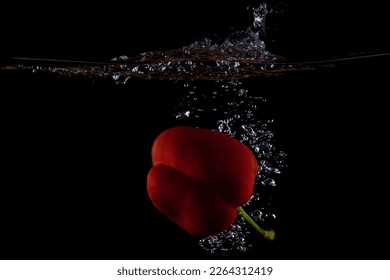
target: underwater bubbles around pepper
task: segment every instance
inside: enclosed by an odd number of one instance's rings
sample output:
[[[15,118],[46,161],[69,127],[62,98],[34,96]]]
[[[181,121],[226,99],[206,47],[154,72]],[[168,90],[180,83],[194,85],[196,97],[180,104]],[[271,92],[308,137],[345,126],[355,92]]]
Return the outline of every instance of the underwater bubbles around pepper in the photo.
[[[124,85],[134,79],[143,79],[170,80],[183,92],[172,116],[176,123],[207,128],[224,133],[239,140],[250,148],[258,160],[259,167],[254,194],[244,207],[255,221],[272,227],[278,222],[278,214],[272,201],[274,192],[279,186],[278,178],[286,167],[286,154],[275,144],[274,119],[264,114],[268,105],[266,99],[245,84],[245,79],[255,77],[272,77],[289,71],[313,69],[309,66],[290,65],[283,58],[268,51],[262,37],[265,31],[266,17],[270,10],[264,2],[248,10],[252,13],[253,23],[246,29],[232,32],[220,44],[207,37],[198,40],[188,45],[174,50],[145,52],[133,57],[120,55],[105,63],[82,62],[39,60],[31,64],[26,61],[10,67],[14,67],[19,70],[30,70],[35,73],[44,72],[70,77],[109,78],[119,85]],[[219,234],[200,240],[198,245],[212,256],[231,255],[245,253],[252,250],[256,244],[255,240],[261,239],[243,220],[239,213],[235,222],[229,229]]]

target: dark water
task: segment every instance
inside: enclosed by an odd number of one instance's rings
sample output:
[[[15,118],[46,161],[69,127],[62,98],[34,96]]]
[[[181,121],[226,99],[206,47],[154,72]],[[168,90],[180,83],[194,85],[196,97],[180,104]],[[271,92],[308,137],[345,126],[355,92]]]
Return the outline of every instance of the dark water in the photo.
[[[1,234],[3,243],[0,255],[4,259],[176,259],[220,258],[202,249],[198,242],[157,212],[148,199],[145,186],[147,172],[151,166],[150,149],[154,138],[163,130],[184,121],[175,117],[181,107],[186,113],[182,96],[190,92],[183,83],[166,80],[132,79],[120,86],[112,79],[61,76],[45,73],[0,71],[2,118],[2,151]],[[276,178],[277,185],[272,190],[272,210],[278,219],[272,223],[278,235],[274,242],[250,239],[251,251],[230,254],[226,258],[275,259],[376,259],[384,257],[380,252],[389,247],[386,223],[389,210],[384,191],[387,185],[388,137],[386,132],[388,115],[387,102],[389,57],[337,63],[337,67],[293,73],[275,77],[261,77],[239,80],[250,96],[264,99],[258,116],[264,121],[273,120],[268,128],[272,131],[275,148],[287,154],[285,166]],[[189,32],[180,40],[169,37],[180,34],[175,28],[177,22],[197,18],[197,8],[187,17],[182,15],[165,23],[167,40],[163,42],[157,23],[163,16],[151,9],[154,32],[147,28],[138,29],[122,28],[124,11],[116,27],[107,23],[103,29],[115,30],[106,50],[95,32],[89,33],[96,48],[89,55],[82,43],[73,45],[73,37],[54,34],[52,47],[39,43],[24,48],[20,45],[11,51],[11,55],[51,55],[68,58],[87,57],[109,58],[143,48],[173,48],[191,43],[197,34],[204,35],[215,18],[214,10],[206,12],[204,24],[189,24]],[[341,44],[301,29],[294,41],[288,36],[278,33],[284,43],[287,39],[298,57],[310,56],[303,51],[321,56],[361,50],[375,51],[386,49],[381,36],[384,28],[376,25],[382,18],[363,24],[359,20],[364,14],[363,9],[352,5],[350,17],[339,11],[336,15],[337,24],[343,27],[337,33],[333,25],[319,25],[319,29],[330,35],[332,29]],[[218,128],[219,117],[209,116],[186,120],[204,126]],[[215,84],[209,81],[190,82],[189,87],[198,87],[195,94],[208,93]],[[360,48],[355,44],[361,41],[351,21],[368,31],[376,27],[375,32],[366,35]],[[213,28],[222,31],[233,11],[227,9]],[[299,20],[293,24],[304,28],[305,13],[301,11]],[[24,28],[19,41],[31,43]],[[80,18],[81,30],[87,29],[88,17],[84,17],[85,23]],[[268,45],[276,50],[284,48],[270,41]],[[45,26],[42,20],[26,29]],[[123,39],[127,33],[135,34],[131,41]],[[59,31],[66,32],[65,23],[59,23]],[[207,100],[196,104],[197,108],[208,105]],[[341,25],[343,17],[351,19],[345,25]],[[350,26],[354,32],[343,35]],[[145,41],[136,38],[147,33]],[[42,39],[44,32],[37,33],[37,38]],[[294,52],[286,48],[282,55]],[[77,27],[74,23],[69,25],[71,31]],[[297,44],[305,47],[297,52]],[[326,5],[326,12],[335,11]],[[325,18],[325,13],[319,13],[321,19]],[[314,14],[305,18],[313,20]],[[243,26],[249,25],[236,19]],[[242,107],[237,113],[244,114]]]

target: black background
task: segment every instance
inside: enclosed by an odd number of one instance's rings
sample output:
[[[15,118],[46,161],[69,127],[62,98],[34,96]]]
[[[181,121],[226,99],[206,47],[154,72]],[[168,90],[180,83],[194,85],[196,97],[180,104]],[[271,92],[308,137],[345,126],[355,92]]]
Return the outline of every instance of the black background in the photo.
[[[183,259],[214,258],[198,248],[197,242],[156,211],[147,198],[145,187],[146,174],[151,165],[149,155],[153,139],[164,129],[174,125],[171,113],[181,91],[167,82],[134,80],[124,86],[117,86],[111,81],[77,79],[1,71],[0,80],[2,132],[1,234],[2,238],[0,254],[1,259]],[[260,95],[267,97],[275,117],[280,144],[287,152],[289,165],[280,185],[277,198],[280,209],[277,240],[272,243],[259,243],[255,250],[239,258],[270,259],[374,259],[387,257],[381,253],[388,250],[388,209],[385,191],[387,187],[388,149],[387,122],[388,58],[341,63],[335,68],[287,75],[279,78],[248,80],[251,89],[261,86]],[[59,2],[48,5],[35,2],[21,5],[3,4],[1,22],[1,41],[4,64],[12,56],[25,56],[106,61],[118,55],[181,47],[207,35],[223,38],[233,30],[246,28],[254,20],[246,8],[250,2],[202,1],[178,4],[171,1],[128,2],[84,3]],[[388,34],[389,21],[384,4],[378,0],[367,3],[316,1],[273,2],[269,5],[284,9],[284,13],[269,15],[266,42],[269,50],[293,60],[302,60],[364,52],[373,53],[389,51]]]

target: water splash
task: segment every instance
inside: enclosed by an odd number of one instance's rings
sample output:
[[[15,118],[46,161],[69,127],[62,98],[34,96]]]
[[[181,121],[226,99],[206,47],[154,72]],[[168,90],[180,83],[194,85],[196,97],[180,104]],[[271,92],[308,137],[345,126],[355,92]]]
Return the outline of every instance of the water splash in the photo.
[[[268,12],[266,4],[261,4],[256,8],[252,8],[253,23],[245,30],[232,32],[220,45],[207,37],[198,40],[186,46],[172,50],[144,52],[134,56],[129,56],[125,54],[112,58],[110,62],[99,62],[65,61],[45,59],[37,59],[23,60],[27,63],[37,62],[39,65],[20,64],[12,66],[7,66],[7,70],[30,70],[34,72],[46,72],[69,76],[96,78],[109,78],[118,84],[125,84],[131,78],[154,79],[187,80],[230,80],[243,79],[251,77],[266,77],[279,75],[290,71],[303,70],[312,70],[314,67],[298,65],[292,66],[285,59],[266,50],[263,38],[265,31],[265,18]]]
[[[265,33],[265,19],[268,12],[266,3],[261,3],[258,8],[253,8],[253,21],[252,25],[248,27],[245,31],[237,31],[230,34],[227,39],[223,42],[219,48],[221,52],[226,53],[238,59],[243,60],[264,62],[265,61],[270,62],[274,61],[278,59],[278,57],[266,50],[266,46],[264,41],[262,38]]]
[[[131,69],[133,74],[152,75],[156,73],[162,75],[168,74],[177,78],[183,76],[187,78],[199,77],[216,79],[236,77],[243,74],[241,71],[246,68],[244,72],[248,70],[253,71],[255,67],[248,66],[248,64],[263,64],[260,68],[262,71],[274,69],[276,62],[284,60],[279,56],[275,55],[265,49],[265,43],[261,38],[265,32],[265,18],[268,12],[266,3],[262,3],[257,8],[253,8],[253,23],[244,31],[236,31],[232,33],[224,40],[222,44],[218,44],[210,38],[205,37],[177,50],[165,52],[154,52],[142,53],[137,60],[145,63]],[[112,59],[115,61],[122,61],[124,56]]]
[[[29,71],[33,73],[50,73],[73,78],[110,79],[119,85],[126,84],[131,78],[169,80],[232,80],[245,79],[253,77],[273,77],[293,72],[307,71],[338,66],[337,62],[350,61],[370,58],[389,57],[390,53],[358,54],[345,55],[337,57],[333,56],[310,61],[292,62],[267,50],[264,39],[267,28],[266,23],[267,14],[277,14],[284,13],[284,2],[279,2],[269,8],[265,2],[256,7],[248,6],[248,10],[252,10],[253,22],[246,30],[236,31],[228,35],[226,39],[220,44],[206,37],[196,41],[186,46],[166,51],[158,51],[144,52],[134,56],[122,55],[113,58],[108,62],[76,61],[45,58],[36,58],[14,57],[12,64],[0,66],[0,70],[15,71]],[[275,31],[278,27],[272,27]],[[274,39],[269,40],[274,43]]]
[[[262,3],[256,8],[252,8],[254,20],[253,22],[252,29],[258,32],[260,32],[261,35],[264,36],[266,27],[265,20],[266,20],[266,16],[268,13],[267,5],[266,3]]]

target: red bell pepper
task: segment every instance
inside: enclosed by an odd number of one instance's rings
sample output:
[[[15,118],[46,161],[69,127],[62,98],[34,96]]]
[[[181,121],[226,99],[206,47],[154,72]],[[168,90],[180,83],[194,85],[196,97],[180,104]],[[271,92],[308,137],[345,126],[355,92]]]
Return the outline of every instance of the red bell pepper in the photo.
[[[237,140],[225,134],[207,129],[184,126],[178,126],[163,131],[155,140],[152,147],[152,158],[153,166],[147,176],[147,192],[153,204],[158,210],[196,238],[202,238],[222,232],[232,225],[237,215],[237,211],[261,233],[268,239],[274,239],[274,232],[261,229],[245,212],[241,206],[248,202],[253,192],[258,169],[257,160],[249,148]]]

